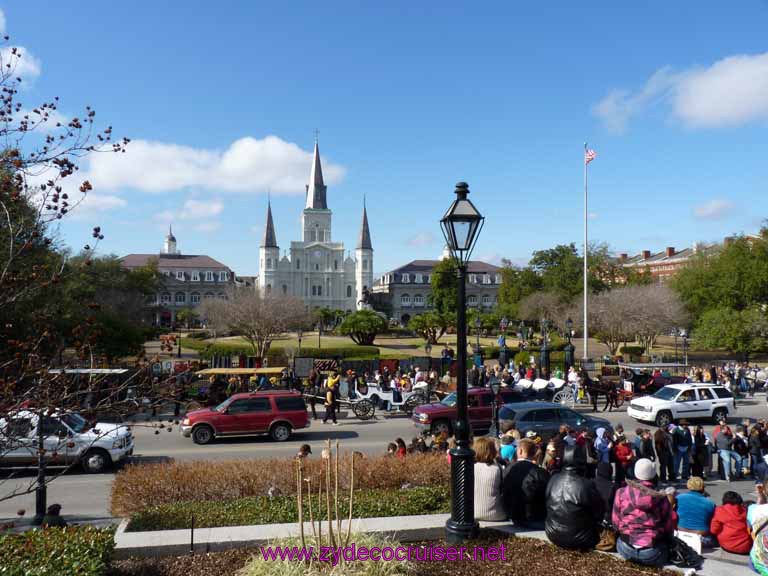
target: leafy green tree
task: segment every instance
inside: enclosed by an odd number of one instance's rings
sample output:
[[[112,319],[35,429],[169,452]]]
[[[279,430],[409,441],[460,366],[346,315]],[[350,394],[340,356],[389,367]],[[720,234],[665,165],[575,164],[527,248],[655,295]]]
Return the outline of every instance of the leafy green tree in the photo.
[[[431,305],[435,310],[446,318],[456,313],[457,290],[457,271],[458,269],[456,260],[452,258],[446,258],[439,262],[433,269],[431,279],[431,293],[429,297],[429,301]]]
[[[350,337],[357,345],[372,345],[377,335],[383,332],[387,329],[387,320],[377,313],[370,310],[359,310],[347,316],[343,321],[339,327],[339,332]]]
[[[532,269],[541,276],[542,289],[548,292],[556,294],[563,302],[569,302],[583,292],[583,258],[579,253],[574,243],[567,245],[558,245],[553,248],[534,252],[529,264]],[[622,275],[622,271],[610,255],[609,249],[606,244],[592,244],[588,257],[588,284],[590,292],[599,293],[609,288]]]
[[[525,298],[539,291],[543,288],[543,281],[537,272],[531,266],[521,268],[513,267],[509,261],[505,261],[501,271],[502,281],[498,294],[498,306],[501,313],[511,318],[519,318],[520,314],[519,305]]]
[[[433,310],[412,317],[408,324],[408,328],[420,336],[430,344],[436,344],[445,333],[451,325],[455,324],[455,318],[451,318],[450,314],[443,314]]]
[[[748,363],[750,354],[765,351],[768,347],[768,323],[765,312],[760,307],[752,307],[742,310],[737,310],[725,307],[718,307],[706,311],[701,317],[694,331],[696,348],[705,349],[725,349],[735,354],[740,354]]]
[[[184,325],[187,329],[191,328],[194,323],[199,317],[197,312],[191,308],[186,308],[181,310],[176,314],[176,318],[178,322]]]
[[[707,311],[723,307],[741,311],[755,305],[768,304],[768,242],[762,234],[759,238],[737,238],[718,250],[700,252],[672,279],[672,286],[679,294],[687,308],[695,318],[701,318]]]

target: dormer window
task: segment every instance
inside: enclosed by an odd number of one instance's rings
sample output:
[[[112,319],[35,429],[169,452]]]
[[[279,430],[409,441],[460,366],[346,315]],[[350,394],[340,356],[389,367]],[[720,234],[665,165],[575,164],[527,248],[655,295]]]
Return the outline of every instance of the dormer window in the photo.
[[[423,283],[423,278],[422,274],[415,274],[415,283],[419,284]]]
[[[220,282],[224,282],[228,281],[228,272],[226,271],[220,271],[219,274],[219,280]]]
[[[183,271],[177,271],[176,274],[176,279],[179,281],[183,281],[185,280],[185,276]]]
[[[407,273],[403,273],[401,277],[402,284],[403,283],[409,283],[410,281],[410,274]]]
[[[191,274],[191,280],[195,282],[199,282],[200,279],[198,271],[192,271]]]
[[[213,282],[214,280],[214,276],[212,271],[206,271],[205,276],[206,283],[207,282]]]

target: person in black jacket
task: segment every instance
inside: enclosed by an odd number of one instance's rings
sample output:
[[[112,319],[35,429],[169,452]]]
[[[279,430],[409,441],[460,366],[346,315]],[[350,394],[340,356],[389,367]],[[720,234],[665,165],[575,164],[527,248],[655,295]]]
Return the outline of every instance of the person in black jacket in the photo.
[[[604,504],[594,482],[583,477],[586,463],[584,449],[575,445],[565,450],[563,471],[552,477],[547,487],[546,494],[547,515],[545,525],[545,531],[548,538],[553,544],[566,549],[587,551],[594,548],[600,539],[601,525],[605,512]]]
[[[613,503],[616,491],[619,486],[613,479],[613,473],[611,464],[607,462],[602,462],[597,465],[596,477],[594,481],[597,490],[603,502],[605,508],[603,519],[603,523],[610,524],[613,507]]]
[[[502,488],[502,496],[505,510],[508,516],[515,524],[537,529],[543,529],[546,516],[546,490],[550,477],[549,473],[535,462],[537,448],[535,443],[527,439],[523,439],[518,442],[516,457],[518,462],[507,466],[504,472]]]

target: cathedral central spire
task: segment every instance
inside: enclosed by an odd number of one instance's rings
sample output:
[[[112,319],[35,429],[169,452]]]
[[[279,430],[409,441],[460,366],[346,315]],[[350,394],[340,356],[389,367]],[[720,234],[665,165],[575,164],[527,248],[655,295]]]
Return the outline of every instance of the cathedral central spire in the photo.
[[[315,144],[311,171],[309,183],[306,187],[306,209],[328,209],[327,205],[326,192],[327,188],[324,184],[318,143],[316,140]]]
[[[271,209],[271,202],[268,203],[267,217],[262,246],[268,248],[274,248],[278,246],[276,240],[276,236],[274,228],[273,219]]]

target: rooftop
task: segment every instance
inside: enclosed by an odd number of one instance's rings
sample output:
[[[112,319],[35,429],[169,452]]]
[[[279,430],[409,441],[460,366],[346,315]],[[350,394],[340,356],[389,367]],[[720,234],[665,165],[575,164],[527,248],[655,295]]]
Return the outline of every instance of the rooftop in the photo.
[[[206,255],[137,254],[129,254],[120,259],[122,264],[125,268],[138,268],[146,265],[153,260],[157,261],[158,268],[206,268],[229,269],[226,265]]]

